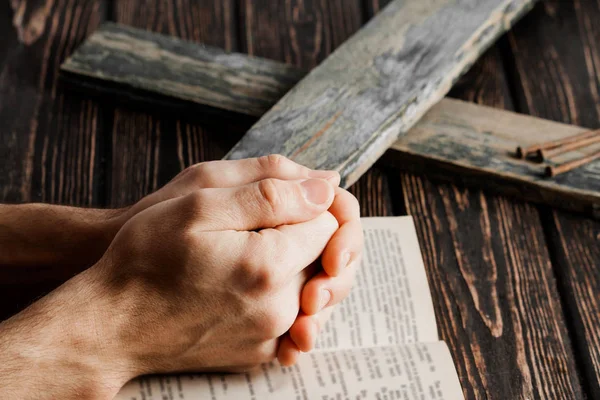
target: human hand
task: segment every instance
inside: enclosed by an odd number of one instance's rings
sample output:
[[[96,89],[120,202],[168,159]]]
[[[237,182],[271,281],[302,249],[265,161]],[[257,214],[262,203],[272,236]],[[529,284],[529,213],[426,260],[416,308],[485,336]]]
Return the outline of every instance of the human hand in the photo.
[[[285,365],[293,365],[301,351],[310,351],[314,346],[319,329],[327,320],[331,312],[330,307],[338,303],[347,296],[352,286],[356,268],[360,264],[363,242],[359,205],[355,197],[344,189],[336,187],[335,198],[329,210],[337,220],[340,226],[325,249],[321,261],[323,269],[307,283],[302,295],[302,312],[282,341],[278,356],[281,363]],[[145,209],[160,202],[188,194],[198,189],[209,188],[225,188],[238,186],[269,178],[292,180],[315,178],[325,179],[337,186],[340,180],[338,172],[312,170],[279,155],[271,155],[263,157],[231,161],[214,161],[197,164],[187,168],[161,189],[147,196],[119,215],[117,226],[121,226],[128,220]],[[322,296],[329,296],[328,300]]]
[[[0,223],[13,228],[0,239],[2,246],[14,251],[1,253],[0,263],[22,269],[29,265],[37,269],[35,274],[10,274],[8,268],[4,268],[5,276],[19,276],[46,282],[65,281],[98,261],[123,225],[137,214],[158,203],[186,195],[203,188],[232,187],[246,184],[267,178],[274,178],[286,180],[316,178],[326,179],[337,187],[340,175],[333,171],[314,171],[299,165],[283,157],[273,155],[259,158],[234,161],[217,161],[197,164],[188,168],[159,190],[147,196],[131,207],[118,210],[99,210],[39,204],[0,207]],[[312,347],[316,333],[316,322],[322,324],[326,319],[324,315],[312,315],[319,307],[317,294],[320,288],[326,288],[332,296],[329,305],[334,304],[346,295],[350,288],[353,268],[344,268],[344,254],[351,253],[351,265],[355,265],[360,256],[362,245],[362,234],[356,200],[344,190],[336,187],[336,197],[330,209],[341,226],[326,248],[322,258],[323,269],[330,277],[322,273],[309,283],[302,300],[304,312],[292,328],[290,336],[283,341],[280,360],[286,365],[291,363],[300,349],[306,351]],[[293,356],[284,356],[291,351]],[[345,271],[338,276],[339,271]]]
[[[275,357],[280,336],[291,327],[300,310],[300,294],[307,280],[316,273],[314,264],[338,227],[337,221],[327,210],[334,200],[334,187],[328,181],[316,179],[293,181],[269,179],[233,188],[200,189],[190,194],[161,202],[137,214],[124,225],[98,263],[69,281],[19,314],[0,325],[0,377],[10,384],[0,388],[0,396],[8,394],[16,398],[28,398],[34,388],[44,387],[44,398],[63,398],[70,395],[111,397],[129,379],[142,374],[189,371],[239,370],[270,361]],[[36,366],[35,374],[26,372],[33,362]]]
[[[300,308],[300,294],[305,283],[316,270],[306,267],[318,259],[338,227],[337,220],[327,211],[334,199],[334,187],[325,180],[289,181],[269,179],[233,188],[200,189],[191,194],[162,202],[139,213],[124,225],[103,257],[90,271],[111,300],[111,328],[119,333],[120,341],[118,345],[124,353],[118,364],[127,366],[127,379],[140,374],[187,371],[234,370],[270,361],[275,357],[279,338],[292,326]]]

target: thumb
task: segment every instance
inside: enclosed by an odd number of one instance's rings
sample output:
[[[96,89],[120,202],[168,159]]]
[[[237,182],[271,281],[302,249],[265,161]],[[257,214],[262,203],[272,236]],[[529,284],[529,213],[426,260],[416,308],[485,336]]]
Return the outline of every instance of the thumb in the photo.
[[[260,181],[232,188],[226,188],[204,189],[200,190],[199,208],[202,214],[198,224],[205,230],[255,230],[305,222],[314,218],[326,211],[331,205],[335,196],[334,186],[326,180],[314,179],[291,181],[272,179],[265,179]]]

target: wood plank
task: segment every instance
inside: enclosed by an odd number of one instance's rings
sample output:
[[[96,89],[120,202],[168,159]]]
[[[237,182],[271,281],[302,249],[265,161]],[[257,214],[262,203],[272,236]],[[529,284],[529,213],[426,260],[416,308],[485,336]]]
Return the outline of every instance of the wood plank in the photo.
[[[529,204],[516,204],[507,198],[484,195],[481,191],[459,188],[446,184],[437,185],[427,179],[411,174],[401,174],[399,178],[405,193],[407,210],[415,218],[432,291],[441,336],[450,346],[466,398],[488,399],[583,398],[573,355],[550,261],[536,209]]]
[[[194,112],[214,113],[224,110],[252,116],[261,116],[306,74],[301,70],[265,59],[256,59],[237,53],[227,53],[216,47],[203,45],[122,25],[107,22],[87,40],[61,67],[66,80],[87,90],[106,96],[116,96],[135,101],[143,100],[151,106],[159,108],[165,105],[174,109],[173,98],[181,100],[180,107],[184,108],[187,102],[198,103],[206,108],[194,107]]]
[[[196,121],[183,121],[170,114],[153,114],[146,110],[119,106],[114,110],[111,144],[112,152],[109,163],[111,174],[107,196],[110,206],[120,206],[132,204],[143,196],[159,188],[185,167],[196,162],[221,158],[231,146],[242,135],[225,124],[214,125],[210,116],[204,115]],[[236,14],[233,0],[218,2],[205,0],[199,1],[159,2],[140,0],[115,1],[113,20],[145,30],[154,31],[195,42],[201,42],[231,50],[238,46],[235,31]]]
[[[123,102],[144,103],[144,106],[172,110],[180,107],[195,113],[226,110],[259,118],[308,73],[309,67],[302,68],[298,66],[315,66],[320,58],[314,58],[315,54],[325,54],[322,49],[315,49],[313,43],[306,52],[291,52],[300,45],[292,41],[298,36],[297,28],[287,34],[290,39],[282,44],[283,50],[261,50],[265,43],[250,36],[246,41],[251,45],[250,52],[269,55],[291,62],[297,58],[296,66],[285,64],[268,59],[229,52],[219,48],[183,40],[178,38],[114,23],[106,23],[90,36],[65,62],[61,67],[64,79],[85,90],[105,95],[111,98],[120,97]],[[312,32],[316,43],[326,44],[330,52],[334,37],[325,36],[328,31]],[[344,28],[347,36],[356,29],[360,22],[355,19],[350,26]],[[305,19],[318,26],[322,26],[322,21],[306,15]],[[263,25],[250,21],[248,29]],[[277,10],[263,11],[261,12],[278,16]],[[336,34],[338,42],[343,35],[332,30],[330,35]],[[307,29],[307,23],[302,21],[302,29]],[[276,8],[277,4],[269,4],[270,8]],[[280,35],[286,35],[284,26]],[[155,78],[160,70],[160,80]],[[316,12],[316,18],[324,18]],[[462,77],[456,85],[462,85]],[[291,21],[284,20],[289,27]],[[301,37],[307,38],[305,31]]]
[[[99,0],[80,2],[73,0],[61,0],[52,2],[11,1],[0,4],[0,120],[2,124],[0,131],[0,203],[45,202],[85,206],[98,205],[101,170],[98,131],[102,125],[102,113],[97,103],[64,90],[58,83],[59,67],[66,55],[73,51],[99,24],[104,14],[104,2]],[[29,285],[9,285],[0,283],[0,321],[27,306],[31,301],[59,285],[74,274],[69,268],[49,271],[41,268],[31,270],[32,279]]]
[[[396,183],[403,189],[406,209],[415,219],[434,300],[441,335],[450,346],[466,398],[484,399],[578,398],[582,396],[565,327],[565,318],[562,314],[543,233],[538,214],[532,206],[503,197],[498,197],[473,188],[466,189],[447,184],[441,184],[419,175],[398,173]],[[450,95],[490,106],[509,109],[513,107],[500,52],[497,47],[486,53],[454,88]],[[372,0],[374,10],[386,0]]]
[[[457,187],[449,184],[440,184],[417,175],[403,173],[398,175],[404,192],[407,210],[416,220],[435,303],[441,335],[449,344],[458,368],[466,398],[490,399],[581,398],[582,394],[548,252],[537,210],[530,205],[489,194],[481,189]],[[470,74],[460,91],[453,92],[457,96],[499,106],[511,107],[499,52],[495,51],[487,54]]]
[[[596,1],[581,1],[565,2],[552,0],[542,3],[510,36],[510,48],[516,56],[515,75],[518,79],[515,90],[519,95],[518,103],[522,111],[557,121],[600,128],[600,28],[597,23],[600,17],[600,4]],[[590,399],[600,398],[600,299],[600,222],[556,210],[543,210],[555,270],[563,297],[563,305],[570,324],[574,347],[584,386]]]
[[[193,107],[195,103],[257,116],[270,107],[304,75],[303,70],[269,60],[225,51],[122,25],[108,24],[99,29],[61,68],[89,87],[96,85],[112,95],[123,92],[134,98],[147,97],[148,101],[172,109],[175,105],[174,98],[189,104],[185,108],[196,113],[203,111],[202,107]],[[394,144],[383,160],[413,171],[429,170],[436,178],[477,186],[530,201],[548,204],[593,215],[600,213],[600,161],[554,179],[546,179],[543,166],[516,159],[513,154],[516,147],[574,134],[585,128],[556,124],[532,118],[447,100],[443,100],[407,133]],[[318,60],[302,55],[289,55],[289,49],[281,52],[288,58],[316,65]],[[493,64],[484,62],[476,79],[488,79]],[[582,156],[581,152],[575,151],[553,160],[554,165]],[[472,83],[470,77],[458,82],[455,92]],[[320,31],[314,33],[316,43],[329,43]],[[471,100],[477,100],[486,93],[473,93]],[[322,52],[314,49],[309,45],[308,55]],[[346,29],[348,34],[359,25],[355,18],[354,26]],[[293,43],[294,34],[289,33],[289,43]],[[90,76],[99,81],[95,84],[90,81]],[[249,44],[257,41],[250,35]],[[322,26],[322,21],[315,21],[316,26]],[[504,98],[506,93],[491,98]],[[264,11],[277,15],[276,10]],[[257,25],[252,20],[247,26]]]
[[[268,57],[272,59],[289,63],[298,71],[305,71],[317,65],[330,53],[353,33],[359,29],[362,19],[360,1],[339,0],[326,2],[314,1],[293,1],[289,2],[255,1],[248,0],[242,3],[241,10],[244,29],[242,43],[246,46],[244,50],[254,57]],[[392,215],[393,207],[388,180],[382,168],[374,167],[349,189],[359,199],[362,216],[375,216]],[[280,93],[278,98],[273,98],[273,104],[286,93]]]
[[[290,91],[246,133],[244,137],[228,154],[228,158],[254,157],[268,152],[281,153],[309,167],[339,170],[345,187],[355,182],[395,140],[413,126],[427,110],[444,96],[455,81],[500,34],[532,5],[530,0],[504,1],[443,0],[424,2],[396,0],[390,4]]]
[[[283,50],[262,50],[260,45],[265,45],[265,41],[257,41],[250,35],[247,40],[251,54],[269,54],[290,62],[298,60],[294,66],[263,58],[228,51],[215,47],[195,43],[121,24],[105,23],[70,56],[61,67],[64,79],[85,90],[105,95],[111,98],[122,97],[121,101],[143,102],[145,106],[173,109],[180,107],[196,112],[216,112],[220,110],[260,117],[279,100],[309,72],[309,66],[318,65],[315,54],[325,54],[322,49],[310,49],[299,54],[291,51],[300,45],[292,41],[298,36],[296,29],[287,35],[290,41],[282,44]],[[317,43],[326,43],[330,52],[334,37],[324,36],[325,31],[312,32]],[[360,21],[354,20],[350,26],[345,28],[347,36],[357,28]],[[322,26],[323,21],[306,16],[315,25]],[[263,25],[250,21],[248,29]],[[276,9],[262,12],[277,15]],[[302,28],[307,29],[307,23],[302,21]],[[335,33],[339,41],[343,34]],[[276,8],[277,4],[269,4],[270,8]],[[284,26],[281,35],[287,34]],[[306,32],[301,35],[306,40]],[[156,73],[162,74],[158,80]],[[213,109],[203,109],[204,105]],[[462,79],[456,84],[461,85]]]
[[[570,136],[589,129],[554,122],[524,115],[447,99],[434,106],[417,125],[393,145],[390,152],[384,156],[384,160],[410,171],[420,173],[427,171],[428,176],[485,189],[492,192],[588,214],[600,218],[600,162],[593,162],[573,171],[554,178],[545,178],[544,165],[518,159],[514,155],[517,145],[528,145]],[[581,157],[599,146],[573,151],[554,158],[547,163],[554,165]]]
[[[60,66],[66,54],[76,48],[90,32],[97,28],[103,14],[102,1],[92,1],[81,5],[74,1],[64,0],[48,6],[34,2],[12,2],[16,10],[8,9],[1,13],[0,43],[5,55],[0,66],[0,118],[2,122],[0,154],[0,199],[4,202],[41,201],[66,204],[89,205],[93,203],[94,177],[97,166],[94,151],[96,144],[96,131],[98,120],[98,108],[96,103],[65,92],[58,84],[57,78]],[[23,20],[13,18],[16,14],[23,15]],[[53,118],[60,113],[61,118]]]

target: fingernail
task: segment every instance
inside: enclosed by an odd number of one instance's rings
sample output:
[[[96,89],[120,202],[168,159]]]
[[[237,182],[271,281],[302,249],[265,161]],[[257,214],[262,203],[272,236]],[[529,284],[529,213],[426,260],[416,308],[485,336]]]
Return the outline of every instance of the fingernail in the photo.
[[[301,183],[304,192],[304,196],[308,202],[318,205],[322,204],[328,201],[330,196],[331,190],[331,186],[325,180],[317,179],[309,179]]]
[[[331,294],[328,290],[324,289],[320,291],[319,300],[319,310],[321,310],[326,307],[329,302],[331,298]]]

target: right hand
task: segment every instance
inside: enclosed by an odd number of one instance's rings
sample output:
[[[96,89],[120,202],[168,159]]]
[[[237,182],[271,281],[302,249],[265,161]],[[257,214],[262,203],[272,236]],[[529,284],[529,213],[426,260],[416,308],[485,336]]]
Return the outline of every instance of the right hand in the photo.
[[[110,300],[109,319],[102,329],[112,333],[113,340],[105,341],[106,345],[119,347],[113,354],[122,354],[116,362],[124,372],[121,378],[127,380],[141,374],[189,371],[239,370],[273,360],[276,355],[278,340],[292,325],[300,309],[300,294],[305,283],[316,271],[309,267],[321,254],[338,227],[337,219],[327,211],[334,199],[334,186],[326,180],[316,179],[289,181],[267,179],[237,187],[200,189],[190,194],[161,202],[138,213],[126,222],[100,261],[89,271],[102,289],[101,295]]]
[[[301,351],[307,352],[313,348],[320,328],[327,320],[334,306],[347,296],[351,288],[356,270],[360,263],[363,241],[359,206],[355,197],[344,189],[337,187],[340,181],[339,173],[332,171],[311,170],[280,155],[271,155],[263,157],[238,160],[226,160],[206,162],[188,167],[166,185],[157,191],[148,195],[131,207],[119,211],[111,223],[113,235],[130,219],[144,210],[161,202],[190,194],[200,189],[237,187],[269,178],[284,180],[301,180],[315,178],[328,180],[335,188],[335,198],[328,211],[334,215],[340,227],[324,250],[321,260],[323,270],[308,281],[303,291],[301,302],[302,310],[289,332],[282,339],[278,355],[280,362],[285,365],[291,365],[295,363]],[[322,303],[322,293],[329,293],[329,301]]]

